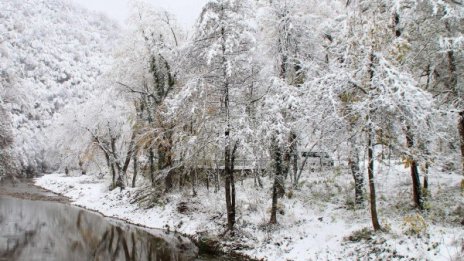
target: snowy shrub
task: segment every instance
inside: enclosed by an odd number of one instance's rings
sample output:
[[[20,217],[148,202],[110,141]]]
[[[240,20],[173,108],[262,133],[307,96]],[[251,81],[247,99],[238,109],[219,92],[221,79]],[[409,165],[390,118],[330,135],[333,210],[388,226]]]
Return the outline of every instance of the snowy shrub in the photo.
[[[464,217],[464,205],[460,205],[456,207],[452,214],[458,217]]]
[[[277,213],[281,214],[282,215],[286,214],[285,213],[285,206],[280,202],[278,202],[277,205]],[[266,212],[269,213],[271,213],[271,208],[267,208]]]
[[[356,205],[353,197],[346,197],[344,203],[347,209],[352,210],[356,209],[357,206]]]
[[[457,167],[455,162],[449,161],[447,162],[445,162],[442,167],[442,171],[445,172],[452,172],[457,170]]]
[[[286,194],[287,198],[292,199],[294,195],[294,193],[292,189],[289,189],[287,193]]]
[[[356,242],[365,241],[373,239],[374,231],[368,228],[361,228],[363,229],[353,231],[350,236],[345,237],[346,242],[347,241]]]
[[[425,234],[427,231],[428,226],[425,220],[420,214],[417,213],[413,215],[408,215],[404,217],[403,222],[403,230],[405,234],[410,235],[418,235]]]
[[[341,166],[336,166],[333,170],[334,176],[337,177],[341,176],[343,172],[342,173],[342,169]]]
[[[249,212],[257,212],[258,210],[259,202],[255,201],[256,202],[249,202],[249,203],[244,205],[244,210],[248,211]]]

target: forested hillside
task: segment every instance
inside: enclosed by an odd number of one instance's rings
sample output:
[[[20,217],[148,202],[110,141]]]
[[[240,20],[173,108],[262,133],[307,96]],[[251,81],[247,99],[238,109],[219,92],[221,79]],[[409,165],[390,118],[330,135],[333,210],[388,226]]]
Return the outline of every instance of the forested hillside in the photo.
[[[1,119],[3,124],[8,125],[14,138],[10,154],[14,155],[14,164],[21,173],[28,175],[51,171],[55,166],[51,166],[46,158],[51,136],[49,128],[53,121],[67,106],[78,106],[87,99],[88,93],[94,88],[93,84],[108,63],[117,31],[115,24],[106,18],[74,5],[67,1],[6,0],[0,2],[0,45],[1,105],[6,112],[6,116]]]

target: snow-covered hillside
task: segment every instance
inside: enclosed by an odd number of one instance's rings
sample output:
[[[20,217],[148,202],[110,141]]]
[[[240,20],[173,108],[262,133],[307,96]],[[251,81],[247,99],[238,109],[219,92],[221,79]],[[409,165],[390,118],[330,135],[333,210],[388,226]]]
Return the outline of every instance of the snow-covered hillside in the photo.
[[[18,161],[19,167],[31,174],[37,171],[47,171],[47,165],[44,154],[49,135],[45,135],[45,130],[56,116],[69,104],[79,104],[86,100],[87,95],[96,79],[102,72],[109,61],[111,49],[116,38],[117,26],[107,18],[74,5],[70,1],[56,0],[1,0],[0,8],[0,96],[4,106],[11,115],[15,151]]]

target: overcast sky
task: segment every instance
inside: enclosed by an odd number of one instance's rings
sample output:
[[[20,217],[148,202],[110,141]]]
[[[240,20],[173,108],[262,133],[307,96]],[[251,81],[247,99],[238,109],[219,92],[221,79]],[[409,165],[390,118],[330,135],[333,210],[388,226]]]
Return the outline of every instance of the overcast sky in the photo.
[[[180,23],[186,27],[192,26],[200,13],[201,9],[208,0],[145,0],[151,3],[156,7],[160,7],[176,15]],[[128,2],[131,0],[73,0],[73,1],[82,5],[89,9],[105,13],[109,17],[117,20],[122,26],[128,15]]]

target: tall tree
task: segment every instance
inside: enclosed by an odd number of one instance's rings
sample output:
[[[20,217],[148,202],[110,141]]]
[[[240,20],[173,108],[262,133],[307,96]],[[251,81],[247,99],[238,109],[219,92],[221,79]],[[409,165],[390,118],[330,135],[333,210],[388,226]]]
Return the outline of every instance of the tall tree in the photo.
[[[173,130],[175,122],[165,115],[166,109],[165,100],[173,93],[177,80],[177,67],[176,58],[184,37],[174,17],[168,12],[154,9],[151,5],[143,1],[134,1],[132,13],[130,19],[132,23],[118,51],[114,68],[114,81],[126,95],[128,99],[133,99],[137,110],[136,141],[138,150],[143,150],[148,154],[149,174],[153,186],[158,185],[158,180],[163,182],[165,193],[173,188],[173,173],[172,169],[174,157]]]
[[[216,0],[206,4],[197,23],[193,40],[191,45],[189,58],[194,60],[191,68],[202,76],[196,80],[200,92],[209,96],[212,100],[208,101],[207,107],[197,103],[193,107],[205,112],[200,114],[201,118],[197,120],[209,128],[201,131],[208,136],[219,135],[213,138],[218,144],[222,144],[224,159],[224,182],[228,230],[233,231],[235,222],[235,192],[234,161],[237,155],[240,142],[240,130],[246,116],[246,107],[243,101],[252,72],[249,62],[250,52],[253,46],[253,28],[249,20],[250,2],[246,1]],[[214,119],[215,123],[209,122]]]
[[[321,137],[325,131],[332,131],[333,122],[327,119],[328,114],[322,111],[316,112],[315,108],[319,106],[317,99],[311,89],[312,80],[319,77],[319,70],[326,66],[324,49],[322,44],[326,36],[325,23],[329,21],[335,13],[337,3],[326,4],[315,1],[275,1],[267,2],[261,1],[260,6],[259,26],[264,29],[258,33],[260,50],[265,50],[264,55],[266,61],[262,63],[260,77],[262,86],[268,86],[258,111],[261,122],[260,135],[265,145],[270,149],[269,156],[272,162],[273,170],[272,206],[270,223],[276,223],[277,199],[283,196],[285,190],[284,179],[290,175],[294,188],[298,188],[298,183],[307,160],[306,157],[299,166],[299,147],[311,150],[318,144],[326,150],[329,146]],[[317,127],[318,131],[314,131]]]

